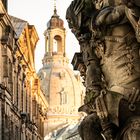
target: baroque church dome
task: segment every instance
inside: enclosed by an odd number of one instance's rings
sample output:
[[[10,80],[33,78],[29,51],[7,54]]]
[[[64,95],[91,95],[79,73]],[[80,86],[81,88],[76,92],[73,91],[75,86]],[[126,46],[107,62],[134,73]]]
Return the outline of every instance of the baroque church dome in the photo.
[[[81,105],[77,100],[79,97],[80,99],[79,92],[81,86],[80,83],[81,82],[80,79],[79,75],[75,75],[73,71],[67,66],[69,65],[64,65],[60,62],[56,63],[56,65],[54,61],[49,63],[52,63],[50,64],[44,65],[42,69],[40,69],[39,74],[38,74],[40,78],[42,87],[42,89],[44,92],[48,101],[50,106],[53,106],[54,101],[51,100],[55,100],[58,101],[54,104],[57,105],[63,105],[63,107],[66,103],[66,105],[70,104],[75,106],[75,105],[79,106]],[[70,102],[68,102],[68,97],[70,100]],[[65,93],[65,98],[64,96]],[[55,93],[57,94],[54,94]]]
[[[45,133],[47,134],[52,131],[62,127],[64,126],[78,121],[80,117],[78,113],[78,108],[82,105],[83,99],[83,88],[81,83],[80,76],[74,74],[74,73],[68,66],[69,62],[65,52],[65,44],[66,32],[62,21],[57,14],[56,10],[55,8],[54,13],[54,14],[49,21],[47,25],[47,28],[44,33],[45,39],[45,54],[43,60],[43,67],[39,70],[38,75],[40,79],[41,83],[41,88],[44,93],[49,104],[48,119],[46,122],[45,130],[46,129]]]

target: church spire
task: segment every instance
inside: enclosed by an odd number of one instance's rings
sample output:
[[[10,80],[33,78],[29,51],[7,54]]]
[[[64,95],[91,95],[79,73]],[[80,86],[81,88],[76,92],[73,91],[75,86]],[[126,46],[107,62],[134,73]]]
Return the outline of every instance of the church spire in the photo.
[[[56,0],[54,0],[54,14],[57,14],[56,5]]]
[[[57,14],[56,4],[56,0],[54,0],[54,12],[53,17],[59,17]]]

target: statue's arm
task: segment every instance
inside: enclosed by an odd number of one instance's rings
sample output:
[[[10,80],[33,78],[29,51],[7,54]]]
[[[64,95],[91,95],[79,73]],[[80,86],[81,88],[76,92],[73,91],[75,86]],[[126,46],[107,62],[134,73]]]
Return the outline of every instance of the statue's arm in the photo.
[[[105,8],[99,12],[99,13],[96,18],[95,24],[98,25],[109,25],[113,24],[118,23],[121,21],[122,18],[123,20],[125,11],[124,5],[120,5],[120,6],[113,7],[109,7]]]
[[[86,72],[86,82],[85,80],[86,86],[86,92],[85,103],[87,103],[91,101],[92,100],[94,100],[98,95],[99,97],[100,92],[102,88],[102,75],[100,63],[99,57],[98,59],[95,52],[95,48],[93,47],[89,47],[87,51],[86,50],[85,55],[89,56],[86,59],[85,63],[87,71]]]

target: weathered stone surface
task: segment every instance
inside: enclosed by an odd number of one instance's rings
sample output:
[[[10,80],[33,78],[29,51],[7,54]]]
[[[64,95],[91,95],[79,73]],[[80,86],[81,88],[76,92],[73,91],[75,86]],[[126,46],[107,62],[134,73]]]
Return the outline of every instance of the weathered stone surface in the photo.
[[[97,114],[92,118],[92,122],[88,117],[81,124],[80,128],[80,132],[83,140],[96,139],[102,139],[103,137],[108,140],[114,139],[123,140],[130,138],[130,139],[134,139],[139,137],[140,112],[138,111],[140,99],[140,43],[139,45],[140,39],[140,7],[138,0],[132,1],[122,0],[113,0],[115,1],[107,0],[98,1],[86,0],[74,0],[67,9],[66,18],[71,29],[75,36],[79,42],[81,51],[83,56],[83,62],[86,67],[85,76],[86,95],[83,106],[79,108],[79,111],[83,111],[87,113],[88,116],[95,114]],[[97,128],[91,130],[89,123],[97,125]],[[136,121],[138,125],[135,129],[133,126]],[[96,122],[96,117],[100,121]],[[89,126],[85,129],[84,131],[84,126]],[[93,135],[88,137],[88,134],[92,134]]]

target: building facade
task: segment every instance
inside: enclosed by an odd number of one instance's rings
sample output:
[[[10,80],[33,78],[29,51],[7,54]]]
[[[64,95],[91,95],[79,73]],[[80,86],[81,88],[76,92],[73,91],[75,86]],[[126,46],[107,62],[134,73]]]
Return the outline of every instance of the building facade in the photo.
[[[1,11],[0,18],[0,140],[43,140],[44,134],[44,130],[43,123],[46,118],[46,114],[48,106],[46,99],[40,88],[40,83],[35,71],[34,62],[34,52],[36,44],[38,40],[38,36],[34,26],[28,24],[28,22],[22,20],[14,17],[9,16],[6,10],[7,8],[7,1],[0,1],[0,13]]]

